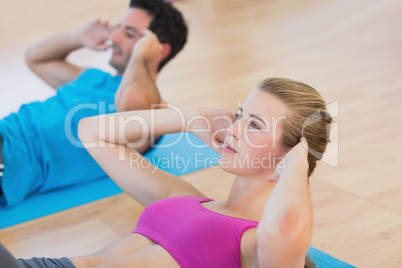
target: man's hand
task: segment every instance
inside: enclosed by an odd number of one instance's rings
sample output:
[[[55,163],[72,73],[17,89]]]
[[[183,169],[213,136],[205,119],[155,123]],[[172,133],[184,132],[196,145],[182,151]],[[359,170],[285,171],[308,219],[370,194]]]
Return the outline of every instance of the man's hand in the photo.
[[[138,57],[138,56],[142,56],[149,65],[151,62],[160,61],[162,56],[163,56],[163,46],[159,41],[156,35],[151,31],[147,29],[143,31],[143,37],[141,37],[133,48],[133,56]]]
[[[78,30],[78,34],[81,41],[84,46],[90,48],[97,50],[106,50],[109,46],[107,42],[111,34],[115,27],[110,26],[107,21],[102,21],[98,19],[94,19],[87,22]]]

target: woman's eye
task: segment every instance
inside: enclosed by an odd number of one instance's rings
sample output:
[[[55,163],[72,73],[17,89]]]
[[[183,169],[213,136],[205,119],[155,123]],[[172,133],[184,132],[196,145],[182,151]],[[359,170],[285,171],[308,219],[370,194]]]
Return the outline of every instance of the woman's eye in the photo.
[[[256,129],[260,129],[260,128],[256,123],[252,121],[250,124],[250,126]]]

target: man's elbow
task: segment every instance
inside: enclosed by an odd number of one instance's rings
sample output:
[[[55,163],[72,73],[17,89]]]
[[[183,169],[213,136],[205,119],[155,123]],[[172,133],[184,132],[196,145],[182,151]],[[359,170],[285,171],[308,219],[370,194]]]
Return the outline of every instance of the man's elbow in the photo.
[[[155,104],[159,104],[161,100],[155,99],[151,99],[145,94],[133,91],[127,90],[119,99],[115,101],[116,109],[119,112],[131,111],[136,110],[147,110],[153,108],[154,103]]]
[[[34,56],[34,48],[32,47],[28,49],[25,54],[25,61],[28,67],[32,70],[36,69],[35,68],[35,64],[36,62]]]

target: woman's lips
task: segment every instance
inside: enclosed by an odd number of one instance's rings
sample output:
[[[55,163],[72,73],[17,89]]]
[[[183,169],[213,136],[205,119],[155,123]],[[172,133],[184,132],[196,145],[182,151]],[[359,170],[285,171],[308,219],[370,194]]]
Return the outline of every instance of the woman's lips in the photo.
[[[237,153],[237,151],[232,147],[228,144],[224,144],[223,148],[221,149],[224,151],[228,153]]]

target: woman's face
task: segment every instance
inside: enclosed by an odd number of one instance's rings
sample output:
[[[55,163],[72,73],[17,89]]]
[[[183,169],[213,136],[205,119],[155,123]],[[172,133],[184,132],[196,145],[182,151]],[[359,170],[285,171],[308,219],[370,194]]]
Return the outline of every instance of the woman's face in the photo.
[[[286,152],[280,142],[282,134],[281,122],[285,120],[288,113],[289,115],[289,108],[279,99],[272,95],[256,89],[251,93],[235,115],[237,119],[235,123],[229,127],[227,136],[224,145],[220,161],[220,167],[230,173],[237,175],[246,177],[261,176],[272,173],[281,158]]]

